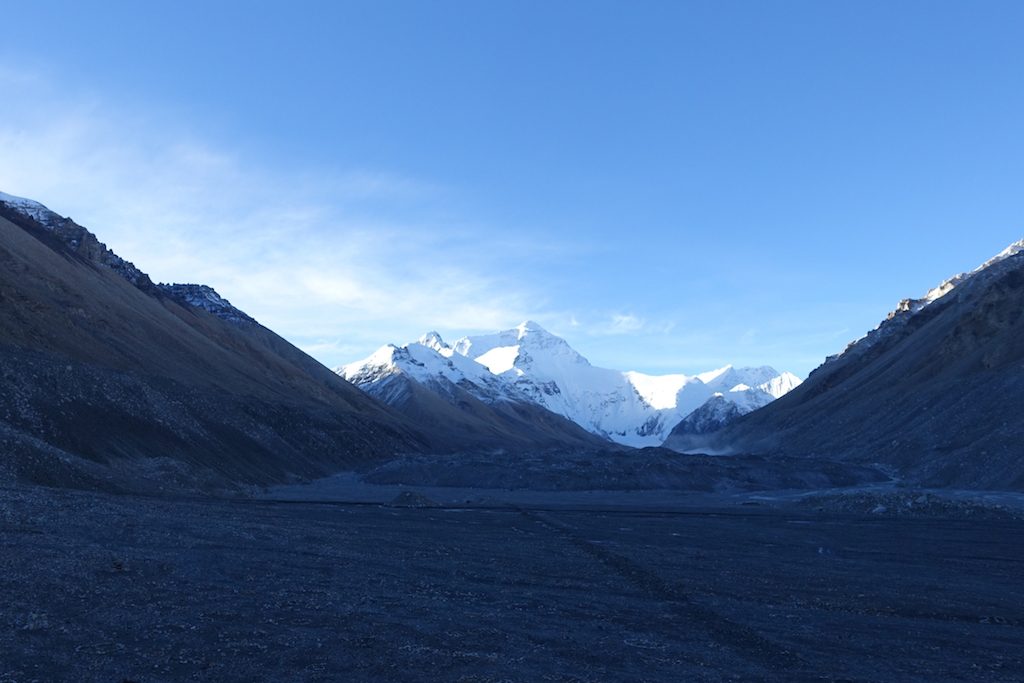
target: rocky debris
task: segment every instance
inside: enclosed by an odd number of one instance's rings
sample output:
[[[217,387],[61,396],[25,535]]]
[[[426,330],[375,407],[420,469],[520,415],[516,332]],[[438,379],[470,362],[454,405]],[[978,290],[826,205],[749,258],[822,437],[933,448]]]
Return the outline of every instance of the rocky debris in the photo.
[[[440,507],[437,502],[418,492],[412,491],[403,491],[394,498],[388,505],[392,507],[415,508],[427,508]]]
[[[885,481],[887,477],[875,468],[809,459],[783,458],[690,456],[663,449],[652,449],[614,453],[582,449],[576,451],[558,450],[509,453],[468,453],[456,455],[412,455],[383,463],[367,472],[362,479],[371,484],[546,491],[636,491],[665,490],[719,492],[844,487]]]
[[[226,299],[222,297],[212,288],[206,285],[198,284],[170,284],[162,283],[157,286],[161,291],[172,298],[193,307],[200,308],[224,320],[234,323],[256,323],[254,319],[239,309],[235,307]]]
[[[825,512],[872,515],[882,517],[904,517],[1007,520],[1012,519],[1024,519],[1024,509],[998,503],[989,503],[982,499],[962,498],[919,490],[877,492],[873,491],[845,492],[830,492],[800,499],[799,506]]]
[[[520,506],[515,509],[420,510],[365,505],[174,499],[0,487],[0,503],[19,512],[0,534],[0,681],[65,681],[105,683],[123,681],[402,681],[406,683],[509,681],[648,681],[973,681],[1019,683],[1024,664],[1020,577],[1024,571],[1024,523],[863,518],[837,519],[770,509],[694,510],[687,514]]]

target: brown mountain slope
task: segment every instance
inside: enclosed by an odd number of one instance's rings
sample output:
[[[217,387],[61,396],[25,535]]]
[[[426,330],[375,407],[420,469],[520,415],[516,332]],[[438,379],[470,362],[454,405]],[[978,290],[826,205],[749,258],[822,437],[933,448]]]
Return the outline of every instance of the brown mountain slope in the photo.
[[[99,480],[141,483],[158,474],[195,481],[267,483],[295,476],[315,476],[429,446],[405,419],[370,398],[266,328],[250,321],[230,322],[165,294],[143,275],[132,279],[103,261],[105,250],[92,236],[70,242],[42,224],[0,204],[0,477],[61,484],[94,484]]]
[[[906,302],[879,329],[812,373],[806,382],[791,393],[708,437],[671,436],[665,445],[673,448],[825,457],[892,466],[902,478],[921,485],[1024,490],[1024,255],[1022,251],[974,274],[945,295],[915,313],[910,308],[921,302]]]

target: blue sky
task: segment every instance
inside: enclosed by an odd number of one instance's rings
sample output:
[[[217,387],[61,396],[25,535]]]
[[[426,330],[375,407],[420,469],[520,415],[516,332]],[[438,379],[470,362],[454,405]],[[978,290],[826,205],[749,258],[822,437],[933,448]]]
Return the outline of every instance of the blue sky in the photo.
[[[949,275],[973,267],[1024,235],[1024,4],[1017,2],[572,2],[66,3],[3,2],[0,84],[9,95],[0,114],[0,190],[34,198],[94,229],[110,246],[160,280],[204,282],[330,366],[362,357],[384,342],[405,342],[434,327],[446,336],[509,327],[528,317],[563,335],[596,365],[653,372],[694,372],[725,364],[770,364],[802,375],[872,327],[903,297],[919,295]]]

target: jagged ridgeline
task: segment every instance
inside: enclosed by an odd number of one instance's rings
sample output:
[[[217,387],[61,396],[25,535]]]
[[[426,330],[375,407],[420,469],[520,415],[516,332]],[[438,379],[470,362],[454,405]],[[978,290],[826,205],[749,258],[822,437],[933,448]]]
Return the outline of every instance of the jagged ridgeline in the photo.
[[[370,394],[402,410],[411,410],[413,397],[419,410],[428,401],[466,406],[469,400],[489,410],[506,410],[514,406],[535,412],[539,408],[572,422],[593,435],[621,445],[636,447],[659,446],[673,427],[692,414],[701,413],[704,431],[718,429],[737,417],[769,403],[801,383],[795,375],[766,366],[737,368],[730,365],[692,376],[683,374],[653,375],[595,367],[564,340],[534,322],[527,321],[512,329],[489,334],[464,337],[449,345],[434,331],[404,346],[385,345],[366,359],[337,368],[337,372]],[[714,405],[726,408],[712,411]]]
[[[50,484],[133,488],[219,486],[246,483],[260,484],[321,475],[346,467],[431,447],[426,438],[403,417],[361,392],[232,305],[207,285],[154,283],[141,269],[111,251],[89,230],[33,201],[0,194],[0,447],[0,481],[16,479]]]
[[[710,436],[680,429],[666,443],[673,448],[764,454],[827,457],[851,462],[883,464],[904,481],[927,486],[1024,490],[1024,241],[1018,241],[976,269],[947,280],[921,298],[903,300],[878,327],[825,362],[791,393]]]

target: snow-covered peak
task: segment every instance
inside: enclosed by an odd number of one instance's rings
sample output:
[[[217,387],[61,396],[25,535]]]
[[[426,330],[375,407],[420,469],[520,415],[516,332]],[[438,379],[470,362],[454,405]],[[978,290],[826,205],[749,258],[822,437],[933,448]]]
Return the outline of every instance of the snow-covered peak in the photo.
[[[539,324],[531,320],[525,320],[515,328],[518,332],[519,338],[522,339],[528,336],[540,336],[555,337]]]
[[[404,375],[425,386],[448,393],[458,386],[482,400],[489,402],[512,399],[524,399],[515,388],[493,374],[484,366],[470,359],[455,353],[435,331],[422,336],[418,341],[401,346],[389,344],[382,347],[365,359],[339,367],[334,371],[355,385],[367,389],[393,376]]]
[[[396,353],[400,353],[400,348],[390,343],[379,348],[365,359],[342,366],[334,371],[353,382],[368,370],[376,370],[376,374],[389,373],[397,369]]]
[[[440,334],[435,331],[431,331],[421,336],[417,343],[435,350],[439,352],[443,350],[450,351],[450,347],[445,343]]]
[[[733,366],[730,364],[723,367],[713,370],[697,374],[695,377],[705,384],[708,384],[724,375],[734,369]]]
[[[738,385],[744,385],[748,387],[760,387],[780,376],[779,372],[770,366],[742,367],[736,368],[732,364],[715,370],[699,374],[695,377],[715,391],[723,391],[727,392]]]
[[[519,375],[539,363],[544,372],[559,372],[559,368],[577,365],[589,365],[588,361],[568,345],[565,340],[549,332],[535,322],[527,320],[514,328],[490,334],[466,336],[457,341],[452,348],[456,353],[475,360],[499,375],[507,373]]]
[[[758,388],[762,389],[775,398],[779,398],[795,388],[801,384],[801,380],[795,374],[788,372],[782,372],[782,373],[766,382],[761,384]]]

